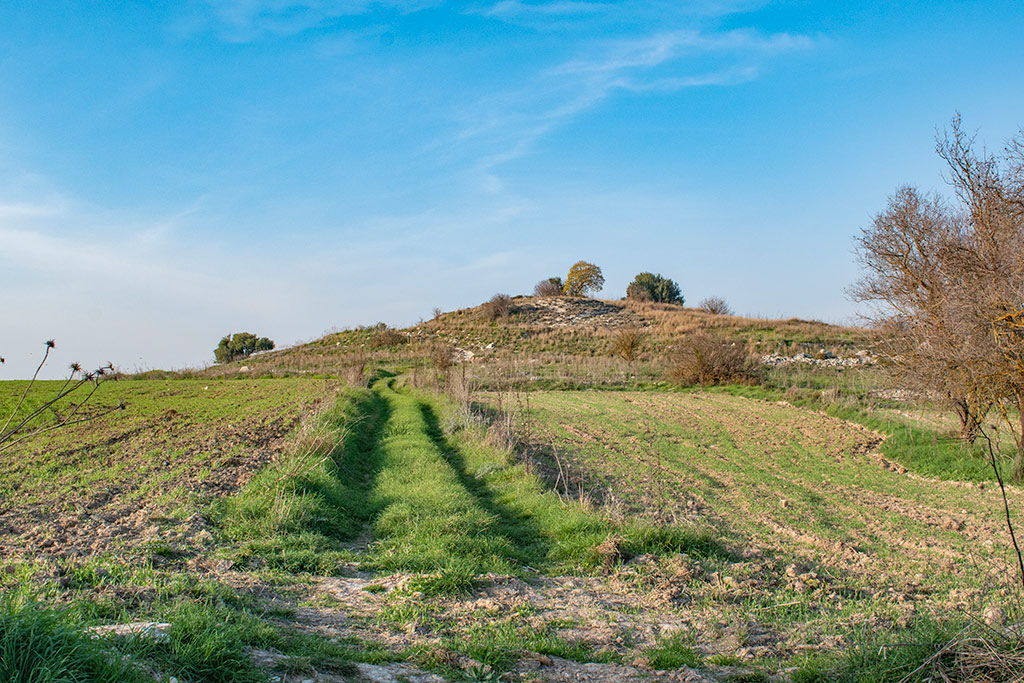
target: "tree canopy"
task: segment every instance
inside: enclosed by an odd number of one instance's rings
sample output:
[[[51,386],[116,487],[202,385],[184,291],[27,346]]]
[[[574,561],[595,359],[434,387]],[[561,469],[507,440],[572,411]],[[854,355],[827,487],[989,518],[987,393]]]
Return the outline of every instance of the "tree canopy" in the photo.
[[[648,272],[642,272],[637,275],[627,288],[627,298],[665,303],[684,304],[684,299],[676,282],[661,275]]]
[[[267,337],[259,337],[248,332],[241,332],[228,335],[222,338],[214,352],[216,362],[224,363],[247,357],[258,351],[271,350],[275,347],[275,343]]]
[[[604,279],[601,269],[594,264],[584,261],[579,261],[570,268],[564,284],[564,291],[566,295],[580,297],[600,291],[604,284]]]

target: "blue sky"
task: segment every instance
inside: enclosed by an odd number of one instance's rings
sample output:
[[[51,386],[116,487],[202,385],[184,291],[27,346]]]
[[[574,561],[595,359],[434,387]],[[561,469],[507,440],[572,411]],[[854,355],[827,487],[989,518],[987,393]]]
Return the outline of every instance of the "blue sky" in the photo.
[[[7,360],[0,377],[24,376],[41,354],[44,339],[57,338],[56,368],[75,359],[92,366],[110,360],[127,369],[202,365],[222,335],[247,329],[286,344],[317,337],[329,328],[374,323],[409,324],[432,311],[478,304],[497,292],[529,293],[537,280],[564,273],[579,258],[598,263],[606,275],[605,298],[619,298],[633,275],[647,269],[677,279],[689,303],[720,294],[743,314],[849,320],[855,312],[842,290],[858,277],[851,240],[901,182],[944,190],[933,136],[956,112],[995,150],[1024,123],[1024,9],[1019,2],[618,2],[494,0],[478,2],[233,0],[221,2],[14,2],[0,4],[0,350]]]

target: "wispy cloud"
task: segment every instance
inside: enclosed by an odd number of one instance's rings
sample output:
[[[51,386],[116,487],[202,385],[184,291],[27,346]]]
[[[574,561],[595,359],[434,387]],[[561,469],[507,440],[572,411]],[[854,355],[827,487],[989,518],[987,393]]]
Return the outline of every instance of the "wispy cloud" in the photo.
[[[617,92],[672,92],[690,88],[735,86],[758,78],[766,59],[784,53],[811,49],[823,42],[824,38],[786,33],[765,34],[752,30],[707,33],[690,30],[677,30],[625,40],[604,41],[579,48],[579,54],[540,71],[525,87],[489,95],[459,113],[460,126],[455,139],[461,144],[482,143],[485,150],[476,169],[487,175],[494,167],[528,154],[541,138],[586,111],[599,105]],[[501,186],[492,176],[484,185]]]
[[[576,0],[556,0],[545,2],[525,2],[521,0],[501,0],[483,7],[474,7],[465,11],[540,31],[554,31],[590,28],[602,24],[613,24],[621,28],[638,25],[653,25],[659,23],[675,23],[683,19],[693,22],[754,9],[764,5],[766,0],[652,0],[642,2],[615,2]]]
[[[615,73],[623,70],[651,68],[689,56],[728,53],[739,55],[768,55],[810,48],[821,40],[807,36],[784,33],[765,35],[749,29],[710,34],[690,30],[682,30],[656,34],[638,39],[615,42],[601,48],[598,54],[592,57],[572,60],[552,69],[550,74],[590,74]]]
[[[366,14],[377,9],[385,9],[408,13],[443,4],[443,0],[204,0],[195,17],[197,24],[214,30],[227,40],[234,42],[249,42],[266,35],[294,35],[308,30],[327,25],[343,17],[353,17]]]
[[[6,203],[0,202],[0,219],[19,218],[34,218],[54,216],[62,213],[64,209],[63,205],[32,203]]]
[[[587,2],[576,0],[566,0],[554,2],[538,3],[525,3],[518,0],[503,0],[482,11],[483,15],[508,19],[541,16],[560,16],[591,14],[607,11],[615,6],[604,2]]]

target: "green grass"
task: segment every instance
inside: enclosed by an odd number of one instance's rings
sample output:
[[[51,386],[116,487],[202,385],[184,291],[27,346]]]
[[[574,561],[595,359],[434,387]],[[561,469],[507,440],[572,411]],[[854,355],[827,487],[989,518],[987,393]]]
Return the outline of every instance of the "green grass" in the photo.
[[[216,504],[213,514],[226,538],[240,545],[237,557],[242,561],[255,557],[273,567],[289,572],[332,573],[351,556],[344,544],[360,534],[369,520],[373,507],[368,499],[366,482],[374,476],[379,463],[371,456],[376,435],[387,418],[388,406],[378,395],[368,391],[352,389],[340,394],[333,408],[321,414],[306,439],[297,438],[278,462],[262,471],[238,494]]]
[[[380,463],[370,496],[370,509],[374,510],[372,529],[377,540],[365,557],[364,565],[390,571],[442,572],[439,576],[451,577],[490,572],[519,574],[525,567],[548,572],[572,572],[592,570],[602,563],[594,549],[610,536],[621,536],[625,545],[633,554],[691,551],[699,553],[723,552],[713,538],[687,526],[667,528],[634,521],[615,525],[585,505],[562,500],[522,464],[510,461],[507,453],[487,444],[480,428],[456,429],[451,434],[442,431],[440,416],[454,407],[437,397],[404,389],[396,390],[391,381],[378,383],[374,391],[389,404],[389,417],[379,442],[365,460]],[[461,579],[458,590],[468,587],[467,580]]]
[[[677,669],[683,666],[694,668],[701,666],[702,658],[692,645],[691,639],[681,632],[668,637],[660,639],[656,647],[650,649],[645,654],[652,668],[660,670]]]
[[[451,604],[480,597],[489,572],[531,580],[538,575],[607,575],[621,591],[650,591],[683,567],[694,574],[679,580],[679,608],[714,623],[737,625],[741,643],[749,620],[801,643],[842,636],[855,644],[845,653],[753,663],[730,650],[711,655],[698,630],[622,649],[645,657],[655,669],[742,664],[751,670],[732,673],[736,680],[764,680],[763,670],[798,665],[795,681],[897,680],[923,660],[954,625],[930,621],[952,588],[975,590],[975,600],[991,598],[979,579],[1002,554],[1001,540],[988,547],[943,524],[946,518],[964,519],[972,530],[999,529],[999,503],[990,489],[947,486],[887,471],[860,451],[866,434],[827,416],[774,403],[783,399],[889,433],[885,456],[925,475],[984,482],[986,477],[925,428],[889,420],[855,405],[814,403],[826,383],[802,396],[757,388],[672,392],[532,392],[527,402],[533,444],[554,447],[589,486],[614,492],[615,511],[558,496],[534,469],[490,442],[484,425],[443,397],[404,387],[400,379],[386,374],[369,389],[344,389],[333,405],[292,432],[277,456],[231,498],[189,497],[179,504],[184,474],[202,479],[230,460],[249,457],[260,447],[242,437],[272,429],[279,439],[328,384],[297,380],[129,382],[138,410],[124,425],[96,425],[72,438],[70,433],[32,446],[15,465],[0,465],[0,488],[35,502],[139,478],[134,494],[163,502],[162,527],[197,509],[213,521],[214,540],[202,551],[160,537],[145,543],[138,563],[114,555],[74,560],[24,559],[0,580],[12,600],[50,605],[0,609],[0,642],[36,657],[36,662],[7,657],[23,670],[43,672],[40,657],[64,662],[64,672],[99,665],[81,680],[132,680],[133,672],[118,674],[102,651],[120,653],[179,680],[262,681],[267,674],[253,666],[248,647],[284,652],[279,672],[352,674],[353,662],[404,659],[448,673],[444,652],[470,656],[500,675],[527,651],[583,662],[619,662],[624,655],[594,649],[576,617],[546,621],[484,608],[468,619],[452,615]],[[375,617],[351,617],[362,626],[428,633],[436,646],[399,651],[351,638],[328,639],[293,628],[301,608],[342,604],[309,600],[310,585],[354,569],[413,574],[387,596],[388,580],[368,586],[366,597],[384,605]],[[167,641],[83,639],[84,627],[137,619],[169,621],[172,625]],[[249,571],[260,589],[251,593],[189,574],[184,564],[201,553],[234,560],[235,571]],[[888,587],[910,594],[925,615],[906,628],[895,626],[899,608]],[[798,591],[784,569],[791,562],[808,575]],[[887,644],[863,630],[866,622],[889,632]],[[596,360],[592,377],[621,371]],[[620,556],[601,555],[601,544],[618,546]],[[933,571],[946,557],[957,560],[947,571]],[[920,590],[907,582],[916,573],[925,575]],[[644,607],[623,605],[620,614],[639,613]]]
[[[823,400],[819,391],[784,392],[773,386],[728,386],[711,390],[762,400],[785,400],[799,407],[822,411],[832,416],[859,424],[886,435],[886,440],[877,448],[882,454],[921,475],[944,480],[982,482],[995,481],[995,476],[982,441],[968,445],[950,435],[917,425],[908,419],[897,419],[887,412],[868,408],[864,391],[848,389],[839,390],[844,399],[835,401]],[[999,462],[1001,475],[1007,479],[1011,473],[1010,452],[1004,448]],[[818,377],[823,387],[829,383],[833,373],[805,373],[808,378]],[[805,379],[801,384],[808,384],[810,380]]]
[[[548,627],[534,628],[522,622],[516,623],[505,621],[490,623],[486,620],[481,620],[444,643],[448,648],[468,656],[499,671],[507,670],[525,652],[554,656],[577,662],[612,662],[617,660],[613,653],[595,652],[592,645],[584,641],[570,640],[560,636]]]
[[[267,441],[283,437],[316,402],[330,395],[331,383],[322,380],[288,379],[263,382],[234,382],[203,380],[104,382],[83,410],[99,412],[123,400],[127,408],[101,419],[56,430],[24,442],[5,452],[0,461],[0,498],[28,504],[45,504],[49,510],[76,512],[93,496],[117,487],[125,498],[146,500],[156,497],[196,510],[211,499],[197,492],[212,470],[229,468],[264,451]],[[17,404],[26,382],[0,382],[0,415],[4,421]],[[36,382],[25,405],[34,406],[57,392],[59,382]]]
[[[110,656],[106,641],[91,638],[62,620],[58,614],[35,605],[16,607],[8,601],[0,606],[0,681],[8,683],[141,683],[147,679],[129,663]]]
[[[866,629],[859,631],[854,645],[845,652],[824,654],[806,658],[792,676],[793,683],[897,683],[903,681],[907,683],[922,683],[943,678],[934,678],[930,669],[917,670],[953,638],[960,630],[954,622],[938,623],[929,619],[922,619],[899,634],[881,633]]]

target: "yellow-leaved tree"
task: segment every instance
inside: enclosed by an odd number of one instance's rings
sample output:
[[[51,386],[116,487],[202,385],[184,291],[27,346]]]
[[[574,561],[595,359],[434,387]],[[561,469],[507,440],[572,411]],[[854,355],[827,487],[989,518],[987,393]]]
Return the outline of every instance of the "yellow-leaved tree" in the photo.
[[[584,261],[579,261],[570,268],[564,284],[564,291],[566,295],[579,297],[598,292],[603,287],[604,279],[601,269],[595,264]]]

